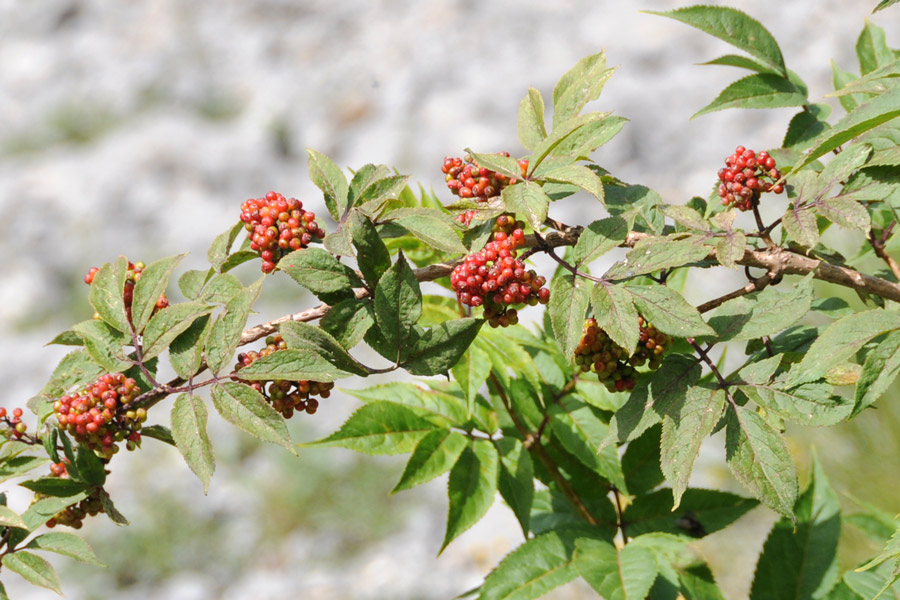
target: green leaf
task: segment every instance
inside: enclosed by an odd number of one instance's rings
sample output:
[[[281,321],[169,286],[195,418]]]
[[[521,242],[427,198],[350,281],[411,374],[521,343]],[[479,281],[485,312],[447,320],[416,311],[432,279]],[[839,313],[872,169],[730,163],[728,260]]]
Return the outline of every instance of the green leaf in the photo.
[[[544,116],[545,110],[543,98],[537,89],[530,87],[526,95],[520,103],[518,117],[518,135],[522,146],[528,150],[533,150],[547,135]]]
[[[673,509],[678,507],[682,495],[687,488],[690,475],[704,439],[712,433],[724,412],[726,404],[725,390],[693,387],[687,391],[683,404],[674,408],[663,416],[660,456],[661,469],[671,486],[674,497]]]
[[[208,259],[214,270],[218,272],[222,272],[222,266],[228,257],[231,249],[240,232],[245,230],[244,224],[239,221],[218,236],[214,240],[208,252]]]
[[[676,354],[666,357],[659,369],[640,378],[625,404],[616,412],[610,423],[610,437],[620,442],[630,441],[636,438],[649,428],[661,421],[663,415],[684,398],[689,388],[696,384],[700,377],[701,371],[698,360],[689,355]]]
[[[75,460],[77,468],[76,472],[80,475],[76,478],[93,486],[102,486],[106,481],[106,476],[105,465],[95,453],[91,449],[81,443],[77,449]],[[74,491],[67,495],[72,495],[78,491]],[[72,478],[76,479],[73,474]]]
[[[407,208],[389,212],[388,217],[408,230],[413,236],[432,247],[448,253],[466,253],[467,249],[462,243],[456,229],[453,224],[452,217],[443,212],[434,209],[422,208]]]
[[[21,486],[32,491],[48,496],[61,497],[69,497],[84,491],[90,487],[89,484],[69,479],[52,476],[48,476],[39,479],[27,481],[20,483]]]
[[[214,406],[220,415],[227,421],[263,441],[280,445],[295,453],[291,439],[283,418],[263,397],[260,393],[247,385],[230,382],[214,385],[211,394]]]
[[[618,488],[627,492],[625,480],[616,447],[612,445],[602,446],[608,434],[609,428],[599,411],[591,406],[578,400],[571,396],[567,396],[552,406],[548,412],[551,416],[550,425],[555,437],[565,449],[571,453],[589,468]]]
[[[814,453],[809,484],[797,501],[793,511],[797,520],[796,524],[785,518],[778,521],[769,533],[758,562],[750,596],[751,600],[784,600],[802,598],[821,598],[836,582],[838,573],[836,567],[838,541],[841,529],[840,506],[836,493],[831,487],[817,458]]]
[[[601,282],[595,285],[591,293],[591,302],[593,313],[599,328],[603,331],[618,345],[626,350],[630,356],[634,352],[640,337],[640,326],[638,312],[634,305],[632,295],[622,286],[618,286]]]
[[[430,328],[416,342],[409,352],[403,364],[406,370],[415,375],[434,375],[447,373],[452,366],[456,364],[475,338],[484,322],[483,319],[466,318],[448,321]]]
[[[530,523],[531,513],[534,497],[534,470],[530,453],[518,439],[507,437],[498,440],[497,445],[500,455],[500,463],[498,479],[498,487],[502,497],[511,508],[522,528],[523,534],[527,535],[530,530]]]
[[[34,537],[25,548],[50,551],[85,563],[103,567],[107,566],[98,558],[88,543],[80,537],[71,533],[59,532],[50,532]]]
[[[737,9],[717,6],[691,6],[667,12],[648,12],[675,19],[701,30],[726,42],[750,54],[784,77],[788,76],[783,57],[776,41],[769,31],[758,21]]]
[[[188,299],[197,299],[200,295],[202,289],[215,272],[213,268],[202,270],[189,270],[182,274],[178,281],[179,288],[183,295]]]
[[[550,154],[564,161],[571,161],[581,157],[585,158],[615,137],[623,128],[628,121],[625,117],[610,115],[599,115],[595,113],[589,113],[590,120],[580,126],[558,143]],[[544,169],[538,169],[533,172],[536,176],[542,173]]]
[[[148,426],[144,425],[141,430],[141,434],[142,438],[148,438],[155,439],[175,447],[175,442],[172,436],[171,430],[168,427],[160,425],[152,425]]]
[[[206,342],[206,361],[211,373],[218,374],[232,359],[235,351],[240,342],[243,328],[248,320],[253,305],[260,295],[264,278],[263,276],[253,284],[243,290],[226,303],[225,310],[216,320],[213,324]]]
[[[735,263],[742,258],[743,258],[746,246],[746,236],[740,232],[730,232],[717,243],[716,248],[716,257],[723,266],[735,269],[740,267]]]
[[[693,337],[713,334],[713,329],[703,320],[696,308],[691,305],[677,292],[665,286],[627,286],[623,288],[632,294],[634,303],[640,313],[658,330],[664,333],[678,337]]]
[[[884,9],[896,3],[900,0],[882,0],[876,7],[873,11],[873,13]]]
[[[320,328],[329,333],[347,349],[351,349],[361,342],[366,333],[375,323],[374,311],[371,300],[358,300],[354,298],[342,301],[333,307],[320,321]]]
[[[579,575],[573,560],[576,540],[588,532],[585,528],[552,530],[528,540],[506,556],[503,560],[487,577],[481,588],[479,600],[528,600],[540,597],[551,590],[571,581]]]
[[[820,215],[840,226],[845,228],[858,230],[865,234],[868,233],[871,227],[871,218],[868,211],[865,206],[854,200],[839,198],[830,198],[823,200],[817,204],[817,210]]]
[[[48,458],[33,456],[15,456],[7,459],[0,461],[0,482],[23,475],[46,463]]]
[[[399,481],[390,493],[408,489],[427,482],[450,470],[468,444],[468,438],[460,433],[454,432],[449,429],[436,429],[425,435],[417,444]]]
[[[493,444],[486,440],[471,440],[469,444],[463,451],[450,473],[448,485],[449,509],[446,533],[441,548],[441,552],[454,539],[473,525],[485,515],[492,504],[498,488],[499,454]]]
[[[794,421],[807,426],[822,426],[833,425],[848,418],[853,407],[853,403],[839,396],[832,395],[833,387],[825,382],[804,383],[798,386],[788,386],[776,381],[772,383],[765,382],[736,386],[753,401],[770,412],[784,419]]]
[[[339,167],[327,156],[308,147],[307,152],[309,156],[309,174],[312,181],[323,193],[326,206],[333,219],[339,221],[348,208],[348,184],[346,178]]]
[[[872,129],[900,115],[900,87],[895,87],[883,94],[877,96],[855,108],[849,112],[829,130],[817,137],[813,149],[800,164],[794,166],[795,172],[805,167],[814,161],[863,133]]]
[[[338,446],[372,455],[385,454],[395,454],[412,452],[420,440],[439,426],[427,419],[414,409],[394,402],[376,401],[365,405],[351,415],[338,431],[318,441],[302,444],[304,446]]]
[[[6,506],[0,506],[0,526],[7,527],[11,527],[24,529],[28,528],[20,515]]]
[[[283,271],[323,301],[330,304],[335,304],[339,301],[352,296],[354,287],[362,287],[362,282],[352,269],[341,263],[328,252],[319,248],[311,247],[292,252],[281,259],[278,264],[278,268]]]
[[[458,382],[467,402],[467,413],[471,414],[479,390],[484,384],[490,374],[491,366],[490,358],[486,351],[476,345],[472,344],[457,363],[451,367],[453,378]]]
[[[29,582],[35,585],[49,589],[62,596],[59,579],[53,566],[43,558],[30,552],[20,550],[15,552],[4,555],[2,559],[2,565],[12,571],[20,575]]]
[[[873,349],[867,355],[855,392],[855,402],[850,417],[855,416],[872,404],[885,393],[900,371],[900,332],[893,331]]]
[[[127,260],[124,256],[120,256],[115,263],[105,263],[95,275],[90,288],[89,299],[94,309],[107,324],[122,332],[130,332],[130,326],[126,315],[124,303],[124,286],[127,268]]]
[[[553,95],[554,110],[553,123],[554,128],[577,116],[587,103],[597,99],[606,83],[616,68],[607,68],[605,56],[602,52],[582,58],[576,65],[562,76],[554,88]]]
[[[501,194],[502,200],[508,210],[514,212],[518,218],[522,218],[536,230],[540,230],[547,215],[550,199],[539,185],[530,181],[523,181],[504,188]]]
[[[375,290],[374,306],[375,318],[379,331],[389,347],[397,349],[397,360],[400,360],[412,330],[421,315],[422,309],[422,294],[415,275],[401,252],[393,266],[382,276]]]
[[[810,104],[792,118],[788,127],[783,143],[783,147],[801,150],[807,149],[815,139],[830,127],[826,121],[832,110],[829,104]]]
[[[107,517],[117,525],[122,526],[127,526],[130,524],[127,518],[119,511],[118,511],[107,492],[103,488],[99,489],[101,506]]]
[[[593,261],[624,242],[630,229],[630,224],[627,220],[617,216],[613,216],[593,222],[584,229],[580,235],[572,253],[573,264],[577,267]]]
[[[199,302],[188,302],[171,305],[159,311],[148,323],[144,332],[143,345],[143,358],[147,360],[158,356],[170,345],[175,346],[175,340],[185,332],[201,317],[211,314],[213,309]],[[205,330],[207,320],[203,320],[194,331],[197,338],[187,337],[177,346],[177,350],[183,352],[179,358],[183,357],[186,349],[183,344],[189,340],[199,343],[199,334]]]
[[[626,449],[621,461],[629,493],[635,496],[645,494],[664,481],[664,476],[660,467],[661,427],[653,427],[627,445]]]
[[[608,270],[604,277],[611,279],[629,278],[640,275],[704,260],[709,253],[709,249],[688,240],[674,240],[663,238],[646,238],[638,242],[635,246],[626,256],[625,261],[617,263]]]
[[[115,372],[127,369],[132,363],[125,358],[123,346],[131,343],[131,339],[121,332],[102,321],[92,319],[74,325],[73,330],[81,336],[87,351],[94,360],[109,372]]]
[[[340,370],[327,361],[320,353],[313,349],[292,349],[288,348],[259,358],[248,366],[242,368],[239,373],[240,379],[250,381],[286,380],[292,381],[307,380],[323,382],[332,382],[342,378],[349,377],[351,373]]]
[[[506,156],[502,154],[488,154],[476,153],[469,148],[464,149],[479,165],[512,178],[521,178],[521,169],[516,159],[510,156]]]
[[[680,504],[675,503],[671,489],[664,488],[639,497],[625,509],[624,517],[628,525],[628,534],[633,537],[650,532],[659,532],[696,537],[701,537],[723,529],[757,506],[756,500],[721,491],[692,488],[684,490]]]
[[[662,214],[672,219],[677,223],[688,229],[692,229],[704,232],[710,231],[710,224],[696,209],[683,205],[670,205],[664,204],[657,207]]]
[[[813,297],[813,277],[807,277],[802,280],[788,293],[781,293],[774,287],[768,287],[761,291],[727,301],[718,308],[714,316],[709,319],[709,324],[716,332],[718,340],[749,340],[772,335],[787,328],[803,317],[810,310]]]
[[[386,401],[412,408],[415,413],[431,421],[448,425],[464,423],[468,420],[465,404],[459,396],[436,390],[424,389],[414,384],[400,382],[374,386],[359,390],[346,390],[346,392],[366,403],[373,403],[379,401]]]
[[[215,468],[215,459],[211,441],[207,432],[208,411],[203,400],[187,393],[178,395],[174,403],[171,414],[172,436],[176,446],[181,453],[190,469],[198,476],[204,487],[204,493],[208,494],[209,484]]]
[[[770,67],[763,64],[755,59],[747,57],[742,55],[728,54],[706,62],[698,64],[704,66],[711,65],[732,66],[746,69],[760,73],[765,73],[778,75],[778,72]]]
[[[371,220],[359,210],[355,209],[350,212],[345,225],[349,229],[353,246],[356,250],[357,262],[364,278],[370,287],[374,287],[384,273],[391,265],[390,253],[385,245]]]
[[[736,406],[728,413],[726,429],[726,460],[734,475],[753,495],[775,511],[793,520],[793,509],[798,493],[797,472],[782,436],[777,432],[756,412],[741,406]]]
[[[856,42],[856,51],[860,66],[861,75],[866,75],[897,60],[893,52],[886,42],[885,30],[866,19],[865,25]]]
[[[570,360],[582,336],[586,312],[591,299],[591,291],[586,279],[568,274],[554,277],[550,287],[550,298],[548,310],[556,341],[566,360]]]
[[[786,385],[795,385],[820,378],[830,369],[853,355],[867,342],[878,335],[900,328],[900,313],[878,309],[858,313],[842,318],[828,326],[812,344],[801,362],[795,365],[788,374]]]
[[[43,498],[31,504],[27,510],[22,514],[22,518],[27,526],[27,531],[32,532],[44,524],[51,518],[67,507],[79,502],[88,495],[83,492],[77,494],[69,497],[51,497]]]
[[[860,143],[848,147],[829,162],[813,182],[802,181],[798,187],[799,191],[798,197],[794,202],[796,206],[820,202],[837,183],[848,179],[852,173],[864,165],[872,154],[872,145]]]
[[[95,362],[85,350],[76,350],[66,355],[60,362],[41,392],[51,398],[60,396],[75,387],[84,385],[95,380],[106,371]]]
[[[169,357],[173,368],[179,377],[186,380],[197,373],[202,365],[203,353],[207,338],[214,322],[208,314],[193,320],[188,328],[176,337],[169,346]]]
[[[577,539],[574,561],[580,575],[606,600],[626,600],[646,598],[658,574],[658,564],[654,553],[649,549],[631,544],[618,549],[607,541],[587,538]]]
[[[790,81],[778,75],[761,73],[747,76],[733,83],[724,89],[716,99],[693,115],[692,118],[713,112],[730,108],[765,109],[796,106],[802,106],[807,102],[805,91]]]
[[[322,328],[316,327],[304,322],[288,321],[279,325],[279,331],[289,348],[319,355],[332,365],[345,372],[363,376],[369,375],[367,369],[354,359],[340,343]]]
[[[832,81],[834,88],[837,92],[840,92],[846,87],[858,79],[855,75],[842,69],[832,60],[831,62],[832,70]],[[848,113],[864,102],[868,96],[861,94],[840,94],[838,99],[844,109]]]
[[[546,180],[554,182],[574,185],[586,191],[591,194],[603,204],[605,199],[603,184],[602,180],[599,175],[589,168],[582,165],[569,165],[552,169],[546,172],[542,173],[541,177]]]
[[[132,318],[135,329],[138,333],[142,332],[149,321],[158,300],[166,291],[172,273],[177,265],[186,254],[182,254],[157,260],[146,266],[134,287],[132,309]]]

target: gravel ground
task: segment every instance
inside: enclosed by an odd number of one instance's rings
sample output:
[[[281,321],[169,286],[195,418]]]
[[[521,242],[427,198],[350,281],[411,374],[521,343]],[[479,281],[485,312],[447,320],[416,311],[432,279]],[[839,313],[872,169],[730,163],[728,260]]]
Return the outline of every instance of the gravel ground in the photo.
[[[687,120],[739,74],[731,68],[694,66],[730,51],[726,45],[674,21],[640,13],[638,9],[667,10],[683,4],[662,0],[623,2],[584,0],[419,1],[152,0],[112,3],[95,0],[0,0],[0,257],[5,277],[0,288],[0,372],[7,387],[3,405],[20,404],[37,390],[64,349],[42,346],[58,331],[90,314],[80,275],[120,253],[146,260],[190,250],[185,268],[201,266],[210,239],[236,219],[239,202],[272,189],[296,196],[324,215],[320,193],[308,182],[304,147],[313,147],[351,169],[368,162],[389,164],[442,194],[441,158],[464,150],[519,152],[514,114],[529,84],[548,95],[557,78],[581,57],[605,49],[610,64],[621,66],[597,105],[632,119],[621,135],[595,155],[598,162],[623,179],[648,185],[674,204],[708,192],[721,161],[739,143],[758,148],[777,146],[793,110],[723,112]],[[221,598],[446,598],[472,586],[516,541],[516,525],[501,506],[435,561],[445,510],[438,483],[395,534],[342,564],[318,564],[301,577],[289,567],[248,557],[244,569],[224,593],[202,572],[184,573],[154,588],[116,592],[117,598]],[[847,70],[857,70],[852,45],[875,1],[732,2],[764,22],[780,42],[787,64],[808,82],[812,99],[831,91],[829,57]],[[230,502],[227,492],[200,499],[186,469],[176,469],[166,483],[189,502],[218,507]],[[309,300],[285,284],[276,299],[261,307],[260,319],[300,308]],[[733,599],[745,595],[749,568],[735,572],[722,560],[713,562]],[[697,282],[688,297],[699,301],[734,285],[738,274]],[[583,223],[598,217],[595,204],[553,207],[558,217]],[[896,9],[872,17],[888,31],[888,42],[900,47]],[[769,516],[761,515],[747,533],[750,556],[758,550]],[[328,540],[293,538],[285,550],[302,557]],[[15,598],[43,598],[12,579],[8,585]],[[351,410],[352,401],[335,401],[344,412],[319,421],[333,426]],[[701,475],[704,483],[720,485],[726,478],[713,468]],[[90,592],[64,581],[69,598],[89,598]],[[578,587],[558,596],[587,594]]]

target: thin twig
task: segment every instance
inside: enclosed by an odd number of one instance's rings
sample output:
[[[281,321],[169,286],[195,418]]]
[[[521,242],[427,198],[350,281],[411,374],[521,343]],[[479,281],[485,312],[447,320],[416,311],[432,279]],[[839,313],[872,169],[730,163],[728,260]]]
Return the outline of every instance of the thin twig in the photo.
[[[886,263],[896,278],[900,281],[900,265],[894,258],[889,255],[885,249],[885,243],[887,238],[884,233],[879,240],[876,236],[875,230],[871,228],[868,238],[871,245],[876,255]],[[896,221],[893,221],[886,231],[888,236]]]
[[[614,496],[617,516],[617,525],[621,533],[623,546],[628,544],[628,537],[626,531],[626,523],[624,519],[624,513],[621,502],[619,490],[613,485],[612,490]]]

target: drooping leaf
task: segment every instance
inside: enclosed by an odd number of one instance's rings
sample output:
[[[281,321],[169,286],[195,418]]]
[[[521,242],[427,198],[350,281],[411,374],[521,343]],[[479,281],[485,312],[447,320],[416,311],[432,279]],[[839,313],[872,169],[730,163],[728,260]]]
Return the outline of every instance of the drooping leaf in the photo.
[[[621,461],[628,491],[635,496],[645,494],[664,481],[664,476],[660,467],[661,427],[657,426],[648,430],[636,439],[632,440],[627,446]]]
[[[652,12],[650,13],[675,19],[692,26],[718,38],[750,54],[775,71],[785,77],[788,75],[780,49],[775,39],[761,23],[737,9],[718,6],[691,6],[667,12]]]
[[[102,486],[106,481],[106,476],[105,465],[95,453],[91,449],[81,443],[77,448],[75,460],[78,475],[77,479],[93,486]],[[72,495],[78,492],[73,492],[67,495]],[[72,479],[76,479],[73,475]]]
[[[774,525],[765,543],[757,565],[750,596],[751,600],[784,600],[821,598],[836,582],[838,576],[836,565],[838,540],[841,530],[840,505],[836,494],[830,485],[818,460],[814,454],[809,485],[797,501],[793,511],[797,520],[796,525],[784,517]]]
[[[709,325],[716,331],[718,340],[744,340],[770,336],[789,327],[805,315],[810,310],[813,298],[813,277],[807,277],[802,280],[788,293],[784,293],[773,287],[727,301],[720,306],[709,320]]]
[[[884,9],[896,3],[900,0],[882,0],[876,7],[873,11],[873,13]]]
[[[55,531],[42,534],[32,539],[26,547],[30,549],[51,551],[61,555],[69,557],[84,563],[102,567],[106,566],[96,555],[91,547],[83,538],[70,533]]]
[[[647,596],[658,574],[658,564],[652,550],[633,544],[618,549],[607,541],[587,538],[577,539],[574,561],[580,575],[606,600],[620,600],[643,599]]]
[[[786,148],[791,148],[804,151],[820,135],[831,126],[826,121],[832,110],[829,104],[809,104],[800,112],[795,115],[790,122],[782,145]]]
[[[701,445],[705,438],[710,435],[720,419],[725,409],[726,399],[724,390],[699,387],[691,387],[685,396],[683,404],[677,405],[663,416],[660,456],[660,465],[663,473],[672,487],[674,498],[673,508],[678,507],[682,495],[687,488],[690,476]]]
[[[403,366],[409,372],[416,375],[434,375],[446,373],[456,364],[475,338],[484,322],[484,319],[464,318],[444,322],[429,329],[420,337],[409,351]]]
[[[597,322],[597,326],[608,335],[611,340],[624,349],[631,355],[634,351],[640,336],[640,326],[638,312],[634,305],[633,297],[623,286],[601,283],[597,283],[593,288],[591,294],[591,302],[594,317]]]
[[[551,283],[548,311],[557,343],[567,359],[572,356],[577,345],[582,336],[586,311],[590,303],[591,293],[590,287],[585,279],[566,274],[554,278]]]
[[[759,73],[744,77],[725,88],[716,99],[693,115],[692,118],[713,112],[730,108],[763,109],[798,106],[802,106],[807,102],[805,91],[789,80],[777,75]]]
[[[87,490],[90,486],[86,483],[53,476],[49,476],[20,483],[22,487],[46,496],[61,497],[69,497]]]
[[[726,429],[726,459],[733,474],[755,497],[780,514],[793,520],[793,509],[798,493],[797,473],[792,459],[782,436],[777,432],[757,413],[742,406],[735,406],[728,414]]]
[[[279,330],[289,348],[305,351],[312,351],[322,357],[330,364],[342,371],[362,376],[366,376],[369,372],[347,352],[342,345],[325,330],[305,322],[289,321],[279,325]]]
[[[539,185],[530,181],[523,181],[504,188],[501,194],[502,200],[508,210],[515,213],[517,217],[523,219],[536,230],[540,230],[547,215],[550,199]]]
[[[510,437],[499,440],[497,444],[500,456],[500,461],[498,477],[498,488],[503,498],[512,510],[520,524],[525,535],[530,531],[530,521],[535,491],[534,486],[534,470],[530,453],[519,440]]]
[[[8,569],[20,575],[32,584],[49,589],[62,596],[59,579],[53,566],[46,560],[39,556],[29,552],[21,550],[6,554],[2,557],[2,565]]]
[[[382,454],[394,454],[412,452],[420,440],[439,426],[412,408],[394,402],[384,401],[376,401],[365,405],[351,415],[339,430],[327,437],[317,441],[303,444],[305,446],[338,446],[373,455]]]
[[[464,423],[468,420],[465,403],[459,396],[433,389],[425,389],[415,384],[395,382],[387,384],[373,386],[358,390],[346,390],[349,394],[366,403],[375,403],[381,401],[387,401],[409,407],[417,414],[427,419],[447,426]]]
[[[492,504],[498,488],[499,454],[491,442],[484,440],[471,440],[469,444],[463,451],[450,473],[448,485],[449,507],[447,527],[441,551],[454,539],[473,525],[485,515]]]
[[[852,355],[871,339],[881,334],[900,328],[900,313],[878,309],[853,314],[838,320],[829,325],[812,344],[801,362],[792,368],[785,383],[789,385],[796,385],[820,378],[832,367],[840,363]]]
[[[476,344],[471,344],[461,358],[451,369],[453,377],[459,384],[467,403],[467,413],[471,414],[478,391],[484,384],[490,374],[491,366],[490,358],[484,350]]]
[[[652,532],[660,532],[697,537],[702,537],[725,528],[758,505],[756,500],[721,491],[695,488],[684,489],[680,504],[675,503],[671,489],[665,488],[639,497],[624,511],[630,537]]]
[[[354,298],[342,301],[333,307],[320,321],[321,328],[329,333],[343,345],[348,350],[354,347],[362,340],[366,333],[375,324],[374,310],[371,302],[367,300],[358,300]]]
[[[294,453],[293,444],[283,418],[262,396],[259,392],[247,385],[229,382],[213,385],[211,394],[214,406],[219,414],[227,421],[263,441],[281,445]]]
[[[889,387],[900,371],[900,332],[894,331],[878,344],[878,346],[868,353],[859,379],[856,386],[854,406],[850,416],[855,416],[875,402]]]
[[[634,303],[639,312],[658,330],[664,333],[678,337],[693,337],[707,335],[713,332],[712,328],[703,320],[696,308],[691,305],[676,291],[666,286],[627,286],[623,288],[632,294]]]
[[[400,479],[391,492],[392,493],[408,489],[427,482],[450,470],[468,444],[466,436],[448,429],[435,429],[423,437],[418,443],[410,458]]]
[[[19,514],[6,506],[0,506],[0,526],[27,529],[27,525]]]
[[[375,319],[379,330],[387,345],[397,350],[397,360],[399,361],[409,338],[411,330],[421,316],[422,308],[422,294],[414,273],[401,252],[395,264],[381,277],[375,291],[374,305]]]
[[[390,253],[381,238],[372,221],[358,210],[352,210],[345,224],[349,229],[353,246],[356,250],[357,262],[366,281],[370,287],[375,287],[383,274],[391,265]]]
[[[627,491],[624,476],[615,445],[602,446],[610,430],[597,409],[570,396],[568,396],[552,406],[548,412],[551,416],[550,426],[560,444],[588,467],[620,489]]]
[[[176,399],[171,412],[171,431],[176,446],[181,453],[190,469],[198,476],[204,487],[204,493],[208,493],[210,480],[215,469],[215,459],[212,444],[207,432],[208,411],[202,399],[187,393],[182,393]]]

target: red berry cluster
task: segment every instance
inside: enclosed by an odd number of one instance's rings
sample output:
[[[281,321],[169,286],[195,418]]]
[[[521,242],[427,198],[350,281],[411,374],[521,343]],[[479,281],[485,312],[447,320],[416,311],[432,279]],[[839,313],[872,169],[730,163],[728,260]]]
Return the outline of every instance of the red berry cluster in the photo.
[[[53,528],[57,525],[63,525],[78,529],[82,528],[84,519],[88,516],[96,516],[97,514],[105,512],[100,499],[101,488],[94,488],[90,490],[89,495],[78,503],[74,505],[67,507],[52,517],[45,525],[49,528]],[[37,493],[35,496],[34,502],[47,496]]]
[[[480,165],[471,156],[467,155],[463,158],[453,157],[445,157],[442,167],[448,187],[453,194],[465,199],[472,199],[477,202],[487,202],[490,198],[499,196],[504,188],[517,182],[517,178],[510,178]],[[523,179],[527,172],[528,160],[518,160]],[[511,155],[507,152],[498,153],[506,158]]]
[[[242,212],[240,217],[250,237],[250,248],[260,253],[262,260],[262,272],[271,273],[282,256],[292,251],[307,247],[316,238],[324,238],[325,232],[316,224],[314,212],[303,210],[302,202],[295,198],[285,199],[283,195],[270,190],[264,198],[251,199],[243,203],[241,207]]]
[[[22,421],[23,410],[17,407],[12,410],[12,416],[10,419],[6,407],[0,407],[0,419],[6,426],[3,430],[3,435],[10,439],[19,439],[27,432],[27,424]]]
[[[130,323],[132,320],[132,308],[134,288],[146,266],[144,262],[139,262],[135,263],[129,262],[127,267],[126,278],[124,289],[124,302],[127,316]],[[153,312],[166,308],[169,304],[166,294],[162,294],[157,301]],[[84,277],[85,283],[89,285],[93,283],[94,278],[99,270],[97,267],[92,267]],[[99,319],[99,314],[94,316]]]
[[[509,310],[509,305],[547,303],[549,299],[549,289],[543,287],[546,282],[545,278],[537,275],[533,270],[526,271],[523,261],[516,259],[517,249],[525,244],[524,232],[512,217],[501,215],[497,220],[499,230],[494,233],[493,241],[489,242],[482,251],[467,256],[463,262],[455,267],[450,277],[451,285],[462,304],[475,307],[485,305],[484,315],[494,327],[515,324],[518,319],[516,310]]]
[[[249,384],[262,394],[273,407],[286,418],[291,418],[296,411],[304,411],[309,414],[313,414],[318,410],[319,402],[314,396],[329,398],[331,389],[335,386],[330,382],[321,382],[304,380],[296,381],[274,380],[276,381],[256,381]],[[287,345],[279,333],[266,339],[266,347],[258,352],[254,351],[239,354],[237,358],[238,362],[234,370],[238,370],[253,363],[257,359],[287,348]]]
[[[742,146],[738,146],[733,154],[725,159],[726,167],[719,170],[718,175],[721,182],[717,191],[722,200],[723,205],[731,205],[743,211],[751,210],[758,203],[761,193],[768,192],[779,194],[784,191],[784,185],[774,183],[782,177],[781,173],[776,167],[776,161],[765,150],[758,154],[753,151]]]
[[[126,440],[127,450],[133,450],[140,445],[141,437],[139,432],[147,416],[146,410],[142,408],[134,409],[128,405],[141,393],[134,378],[127,378],[121,373],[105,374],[78,393],[63,396],[54,403],[54,412],[61,430],[66,431],[73,435],[76,441],[87,446],[104,458],[111,458],[119,449],[115,442]]]
[[[634,354],[629,358],[628,352],[610,339],[606,332],[599,328],[595,319],[591,317],[585,321],[583,336],[575,350],[575,361],[583,372],[594,370],[610,392],[630,391],[634,388],[639,372],[634,368],[647,364],[652,371],[660,367],[661,361],[660,357],[670,344],[670,338],[645,321],[644,317],[639,317],[640,329],[640,341]]]

